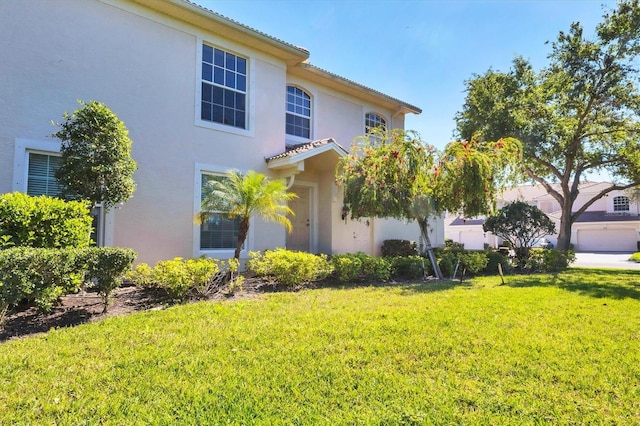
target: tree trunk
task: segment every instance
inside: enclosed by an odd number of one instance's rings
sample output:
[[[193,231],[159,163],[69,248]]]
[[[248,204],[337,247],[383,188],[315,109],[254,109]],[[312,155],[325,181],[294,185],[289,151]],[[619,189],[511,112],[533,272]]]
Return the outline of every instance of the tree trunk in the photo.
[[[565,204],[562,208],[560,223],[560,227],[558,237],[557,245],[557,249],[561,251],[565,251],[570,249],[571,240],[572,218],[572,202],[567,200],[565,196]]]
[[[428,225],[428,218],[417,218],[418,225],[419,225],[422,236],[425,243],[425,247],[427,252],[435,274],[437,279],[442,279],[444,278],[442,273],[437,262],[433,248],[430,241]]]
[[[242,218],[240,222],[238,238],[234,254],[234,259],[239,260],[241,250],[244,243],[248,234],[249,227],[250,223],[249,222],[249,218]]]

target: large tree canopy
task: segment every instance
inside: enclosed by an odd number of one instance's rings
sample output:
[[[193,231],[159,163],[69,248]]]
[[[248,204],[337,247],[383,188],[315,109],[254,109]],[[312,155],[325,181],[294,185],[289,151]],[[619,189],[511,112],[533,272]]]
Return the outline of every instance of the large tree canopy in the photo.
[[[56,179],[63,185],[68,196],[90,201],[94,204],[101,203],[106,210],[121,202],[127,201],[132,195],[135,189],[133,174],[136,169],[136,163],[131,157],[131,141],[124,123],[104,104],[94,101],[87,103],[79,101],[81,107],[72,114],[64,113],[65,121],[54,135],[62,141],[61,149],[62,159],[61,167],[56,171]]]
[[[344,185],[344,201],[353,219],[368,217],[393,218],[416,221],[419,226],[437,275],[441,277],[431,250],[428,226],[429,218],[440,216],[445,210],[458,211],[468,216],[480,215],[493,211],[497,195],[503,187],[509,172],[519,157],[520,147],[518,142],[512,138],[494,142],[480,142],[476,139],[466,142],[450,142],[443,152],[439,152],[432,146],[424,144],[416,133],[396,129],[390,132],[375,131],[371,134],[356,139],[352,145],[350,154],[342,159],[337,169],[337,183]]]
[[[593,39],[587,39],[580,24],[574,22],[568,33],[560,32],[556,41],[552,43],[548,66],[538,72],[524,59],[516,58],[509,72],[490,71],[466,81],[467,95],[462,111],[457,114],[457,130],[463,140],[478,134],[484,140],[495,140],[506,137],[515,137],[523,143],[523,176],[541,184],[560,204],[562,211],[557,248],[564,250],[569,248],[572,225],[581,214],[598,199],[614,190],[629,188],[640,184],[640,93],[638,89],[638,56],[640,52],[640,8],[637,0],[619,2],[617,9],[605,14],[603,22],[598,25]],[[614,182],[574,211],[574,203],[579,192],[579,184],[592,173],[608,172]],[[559,189],[554,188],[551,183],[559,183]]]

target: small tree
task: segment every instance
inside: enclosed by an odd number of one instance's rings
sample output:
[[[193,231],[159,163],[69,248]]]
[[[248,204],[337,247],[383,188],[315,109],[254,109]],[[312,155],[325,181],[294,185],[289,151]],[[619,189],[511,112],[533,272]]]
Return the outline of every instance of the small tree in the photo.
[[[556,231],[554,222],[543,212],[537,207],[528,204],[522,201],[516,201],[506,205],[498,211],[496,215],[488,217],[483,225],[484,232],[491,232],[506,241],[508,241],[515,252],[519,265],[523,266],[529,257],[530,250],[536,239],[555,233]]]
[[[238,218],[240,222],[238,237],[234,255],[234,259],[239,259],[240,253],[249,231],[251,216],[257,215],[268,221],[274,222],[283,225],[289,231],[293,228],[287,216],[294,213],[285,203],[297,196],[293,193],[287,192],[284,182],[280,180],[270,180],[264,175],[250,170],[245,176],[236,170],[229,170],[224,179],[208,181],[204,190],[204,196],[201,206],[201,211],[197,216],[198,221],[202,222],[212,215],[222,212],[226,212],[229,218]]]
[[[387,132],[376,129],[368,135],[357,138],[352,145],[350,154],[342,159],[336,171],[337,182],[344,185],[344,204],[349,207],[352,218],[377,217],[403,219],[417,222],[437,278],[443,278],[436,261],[429,236],[428,222],[430,218],[440,216],[445,210],[461,212],[468,216],[476,216],[493,210],[497,193],[502,188],[512,164],[519,159],[519,143],[512,139],[481,143],[476,140],[449,143],[442,153],[438,153],[433,146],[426,145],[416,133],[397,129]]]
[[[101,203],[106,211],[118,203],[127,201],[132,195],[135,189],[133,174],[136,169],[136,163],[131,157],[131,141],[124,123],[104,104],[94,101],[87,103],[79,101],[81,107],[72,114],[64,113],[65,122],[60,125],[61,129],[53,135],[61,140],[62,164],[56,172],[56,179],[65,189],[65,194],[69,197],[91,201],[95,205]]]

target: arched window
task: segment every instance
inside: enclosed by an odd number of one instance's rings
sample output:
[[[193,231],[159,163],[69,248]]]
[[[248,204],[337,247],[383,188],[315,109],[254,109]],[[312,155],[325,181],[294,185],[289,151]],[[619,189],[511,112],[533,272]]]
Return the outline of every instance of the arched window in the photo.
[[[630,200],[628,197],[624,196],[617,196],[613,198],[613,208],[614,212],[628,212],[630,209]]]
[[[306,92],[299,88],[294,86],[287,86],[286,119],[286,134],[300,137],[308,139],[311,137],[311,97]]]
[[[379,129],[385,132],[386,128],[386,122],[384,118],[377,114],[373,113],[367,113],[365,116],[365,132],[368,133],[373,129]]]

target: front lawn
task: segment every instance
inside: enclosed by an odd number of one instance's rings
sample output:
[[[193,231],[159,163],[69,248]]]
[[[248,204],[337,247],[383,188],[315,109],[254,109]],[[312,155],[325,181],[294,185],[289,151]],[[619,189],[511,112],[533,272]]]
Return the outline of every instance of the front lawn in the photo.
[[[640,273],[631,271],[575,269],[556,275],[511,276],[504,287],[496,277],[480,278],[466,284],[421,284],[309,290],[293,293],[277,293],[246,301],[197,303],[115,318],[0,344],[0,424],[436,424],[640,423]]]

